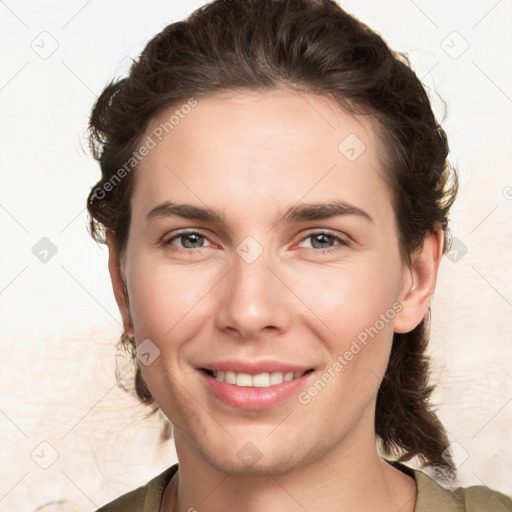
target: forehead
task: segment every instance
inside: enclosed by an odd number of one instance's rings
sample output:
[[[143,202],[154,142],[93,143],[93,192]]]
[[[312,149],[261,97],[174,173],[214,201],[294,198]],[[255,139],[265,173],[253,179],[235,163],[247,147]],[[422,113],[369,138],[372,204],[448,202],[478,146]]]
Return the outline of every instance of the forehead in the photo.
[[[198,100],[194,107],[180,108],[179,104],[160,113],[150,124],[145,135],[155,141],[154,147],[142,161],[136,173],[136,184],[132,206],[134,210],[142,206],[138,198],[143,198],[147,208],[159,202],[175,198],[220,206],[243,205],[246,211],[258,209],[259,205],[274,200],[276,206],[296,203],[302,199],[311,201],[341,198],[346,200],[359,195],[359,201],[389,209],[389,194],[382,179],[381,152],[380,142],[372,117],[353,115],[326,97],[288,90],[266,91],[234,92],[219,93]]]

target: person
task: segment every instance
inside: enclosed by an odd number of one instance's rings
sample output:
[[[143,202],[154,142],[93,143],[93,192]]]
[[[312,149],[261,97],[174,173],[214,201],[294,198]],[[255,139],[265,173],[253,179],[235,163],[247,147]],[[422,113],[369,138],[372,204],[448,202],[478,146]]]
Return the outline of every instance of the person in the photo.
[[[457,171],[448,161],[447,135],[436,120],[426,92],[405,56],[390,49],[381,37],[331,0],[216,0],[201,7],[184,20],[170,24],[149,42],[126,77],[110,83],[98,98],[90,117],[90,143],[103,174],[88,196],[91,236],[109,246],[109,274],[124,326],[121,340],[131,351],[136,365],[135,386],[141,401],[160,409],[171,422],[178,462],[144,485],[100,508],[105,512],[362,510],[403,512],[512,510],[512,499],[485,486],[449,489],[423,471],[403,464],[414,457],[447,483],[456,475],[447,434],[431,405],[427,348],[431,300],[441,259],[449,245],[449,212],[457,193]]]

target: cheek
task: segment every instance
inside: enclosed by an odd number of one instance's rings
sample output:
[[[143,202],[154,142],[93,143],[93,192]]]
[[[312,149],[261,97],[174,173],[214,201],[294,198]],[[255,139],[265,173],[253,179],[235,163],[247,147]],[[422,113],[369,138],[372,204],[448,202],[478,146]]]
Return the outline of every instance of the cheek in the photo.
[[[336,268],[318,267],[310,271],[303,272],[298,282],[301,298],[310,309],[311,322],[324,323],[332,337],[343,344],[355,337],[366,328],[374,324],[382,315],[388,313],[388,317],[394,318],[393,304],[397,299],[400,288],[400,269],[396,261],[379,256],[368,255]],[[386,329],[392,329],[392,322],[386,322]]]
[[[329,391],[318,400],[317,407],[331,407],[331,403],[344,403],[347,407],[341,415],[350,413],[354,418],[373,400],[386,369],[393,337],[393,320],[396,314],[400,275],[400,268],[396,260],[380,255],[359,259],[357,264],[314,275],[308,274],[307,285],[314,290],[308,299],[316,316],[309,315],[311,324],[318,327],[317,332],[318,338],[322,329],[325,346],[329,354],[326,368],[321,377],[332,378],[333,385],[329,384]],[[330,333],[325,337],[326,328],[321,328],[319,324],[327,324]],[[336,416],[340,422],[347,420]]]
[[[365,265],[344,269],[322,276],[317,274],[310,284],[315,286],[315,291],[310,295],[309,300],[315,315],[309,315],[310,329],[317,328],[318,338],[321,329],[324,334],[326,329],[321,324],[328,325],[329,334],[323,338],[328,354],[325,367],[319,378],[326,378],[329,382],[326,386],[327,392],[317,392],[325,386],[321,383],[305,391],[310,397],[318,395],[314,406],[319,411],[328,409],[332,415],[340,425],[347,425],[356,420],[375,397],[382,378],[386,370],[393,337],[393,320],[396,314],[399,272],[391,266],[382,267],[381,263],[367,261]],[[345,405],[339,409],[333,408],[333,403]]]
[[[130,309],[137,340],[147,338],[164,341],[173,337],[177,330],[182,331],[184,327],[190,328],[193,321],[204,306],[204,299],[215,284],[217,274],[211,269],[201,268],[200,272],[191,265],[172,265],[164,263],[157,264],[142,255],[133,257],[128,280],[128,289],[130,300]]]
[[[274,294],[283,294],[281,303],[298,321],[297,327],[304,323],[322,339],[334,339],[336,343],[345,344],[375,322],[392,307],[399,290],[400,268],[394,255],[377,251],[369,253],[349,256],[342,264],[294,264],[276,269],[284,281],[291,284],[291,288],[279,287],[268,292]],[[157,343],[174,346],[171,341],[193,337],[215,316],[224,301],[228,301],[232,293],[215,298],[226,270],[215,261],[210,265],[189,263],[173,264],[166,262],[156,262],[148,253],[133,251],[127,270],[130,309],[137,341],[148,338]]]

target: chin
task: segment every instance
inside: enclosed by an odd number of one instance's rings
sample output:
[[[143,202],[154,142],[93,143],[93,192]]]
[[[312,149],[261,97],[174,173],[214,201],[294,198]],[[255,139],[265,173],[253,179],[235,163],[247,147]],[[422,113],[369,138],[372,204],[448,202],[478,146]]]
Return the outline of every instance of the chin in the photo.
[[[221,471],[232,475],[241,476],[262,477],[277,476],[289,473],[301,466],[300,460],[295,457],[290,458],[283,455],[275,454],[271,457],[263,457],[256,462],[252,463],[239,460],[236,454],[230,458],[213,458],[208,462]]]
[[[219,444],[214,446],[201,444],[195,447],[202,459],[208,462],[211,466],[224,473],[240,476],[259,476],[264,477],[284,475],[312,462],[316,457],[312,452],[308,457],[307,451],[298,451],[296,442],[291,446],[285,446],[281,443],[262,443],[240,440],[235,438],[225,445]]]

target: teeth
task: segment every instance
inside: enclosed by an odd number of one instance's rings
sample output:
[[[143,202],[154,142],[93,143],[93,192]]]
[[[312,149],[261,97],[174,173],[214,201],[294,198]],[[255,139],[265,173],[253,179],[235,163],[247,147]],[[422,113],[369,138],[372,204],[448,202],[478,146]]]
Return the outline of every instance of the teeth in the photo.
[[[231,384],[236,384],[236,374],[233,372],[228,372],[225,372],[224,382]]]
[[[271,385],[270,374],[268,373],[261,373],[263,374],[258,374],[253,376],[251,380],[252,380],[252,386],[255,387],[267,387]]]
[[[242,373],[238,373],[237,375],[236,373],[236,385],[239,386],[252,386],[252,376],[247,374]]]
[[[274,372],[270,374],[270,385],[272,385],[281,384],[283,381],[284,383],[284,376],[282,372]]]
[[[213,374],[215,379],[219,381],[244,387],[267,387],[276,385],[296,379],[302,376],[304,372],[281,372],[263,373],[255,375],[251,375],[243,373],[237,373],[229,371],[214,371]]]

